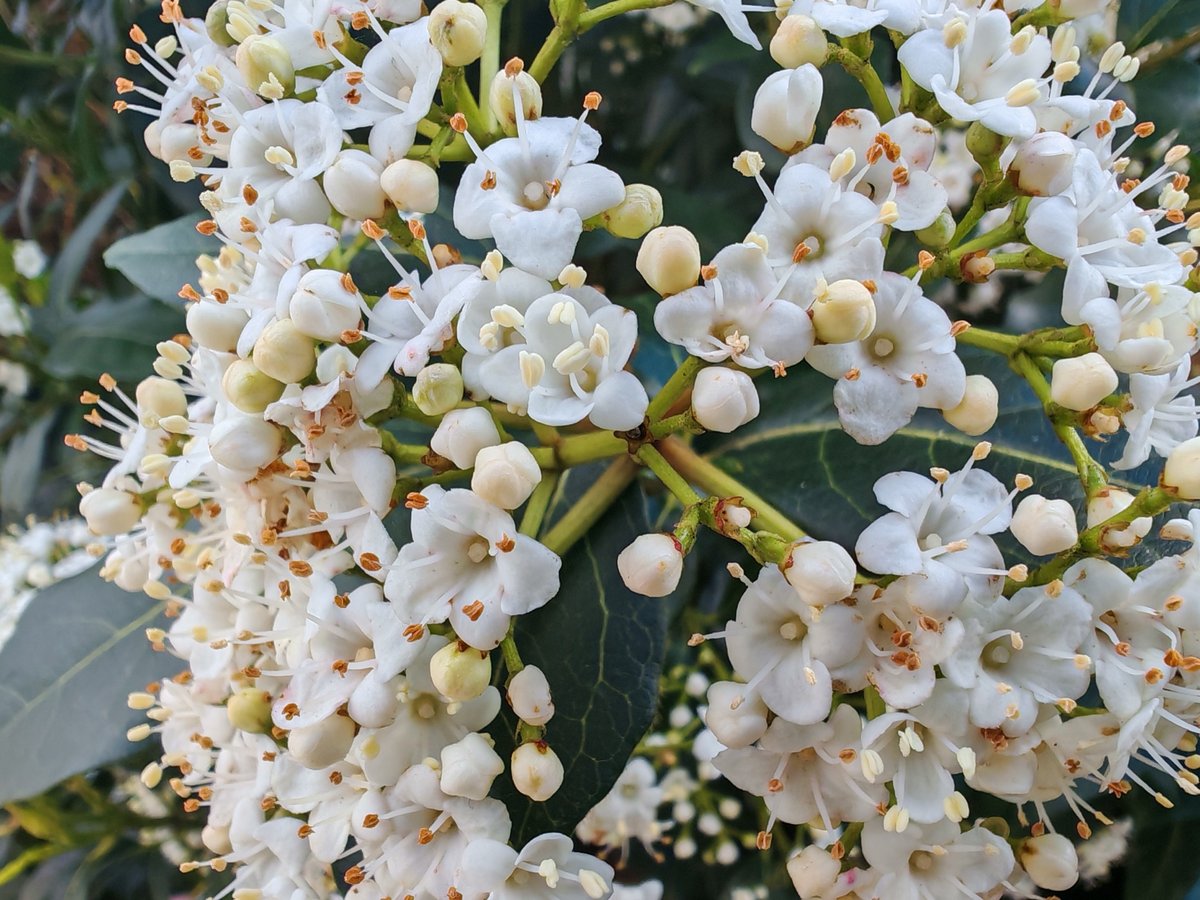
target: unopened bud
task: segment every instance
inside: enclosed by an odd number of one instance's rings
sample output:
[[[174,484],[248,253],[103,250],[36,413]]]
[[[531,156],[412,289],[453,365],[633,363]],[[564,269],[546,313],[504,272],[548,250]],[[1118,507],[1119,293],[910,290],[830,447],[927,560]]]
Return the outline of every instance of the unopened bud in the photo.
[[[382,217],[385,211],[385,194],[381,184],[383,165],[373,155],[360,150],[348,149],[340,152],[330,167],[323,173],[322,184],[330,204],[347,218],[359,221]]]
[[[335,270],[327,269],[314,269],[306,273],[299,281],[289,303],[288,314],[295,328],[304,335],[322,341],[337,342],[343,333],[357,328],[361,317],[360,306],[361,296],[347,276]]]
[[[266,734],[271,728],[272,722],[271,707],[272,701],[269,693],[258,687],[246,687],[232,694],[227,701],[226,710],[228,718],[233,727],[242,731],[257,734]]]
[[[816,336],[822,343],[837,344],[863,340],[873,331],[876,321],[876,309],[871,292],[860,282],[849,278],[830,283],[826,290],[818,295],[810,311]]]
[[[812,900],[826,896],[833,888],[840,874],[840,862],[826,850],[810,844],[787,861],[786,868],[795,889],[801,900]]]
[[[1047,131],[1035,135],[1022,143],[1009,167],[1009,177],[1018,190],[1025,194],[1035,196],[1053,196],[1063,193],[1071,184],[1077,145],[1072,139],[1059,132]]]
[[[1119,488],[1107,487],[1096,493],[1089,501],[1087,508],[1087,527],[1092,528],[1122,512],[1132,504],[1134,499],[1132,494]],[[1110,550],[1120,550],[1130,548],[1148,534],[1153,524],[1153,517],[1139,517],[1123,528],[1111,528],[1105,531],[1102,540],[1103,545]]]
[[[267,326],[259,337],[254,346],[251,358],[260,371],[285,384],[301,382],[314,371],[316,360],[315,351],[316,345],[312,338],[302,333],[290,319],[279,319]]]
[[[541,117],[542,107],[542,94],[540,84],[527,72],[510,65],[496,74],[491,86],[489,100],[493,114],[507,134],[516,134],[516,118],[515,95],[520,97],[522,115],[525,120],[533,120]],[[515,74],[507,74],[515,70]]]
[[[387,166],[380,177],[380,185],[384,193],[397,209],[403,212],[428,214],[436,211],[439,201],[439,183],[436,171],[428,165],[417,160],[399,159]]]
[[[543,671],[536,666],[527,665],[509,680],[507,691],[508,701],[514,712],[522,721],[535,726],[545,726],[554,715],[554,707],[548,681]]]
[[[707,430],[722,433],[730,433],[758,416],[760,409],[760,401],[752,379],[746,373],[739,370],[715,366],[702,369],[696,378],[692,396],[692,412],[698,423]]]
[[[980,435],[991,429],[998,417],[999,405],[998,392],[994,384],[987,376],[977,374],[967,375],[963,398],[958,405],[942,411],[942,415],[949,424],[966,434],[972,436]]]
[[[500,437],[494,421],[490,413],[482,407],[471,407],[466,409],[455,409],[446,413],[430,440],[430,446],[433,451],[450,460],[458,469],[468,469],[475,465],[476,457],[482,449],[500,444]]]
[[[1118,376],[1106,359],[1098,353],[1092,352],[1079,357],[1059,359],[1054,363],[1051,376],[1051,399],[1060,406],[1074,411],[1085,411],[1097,405],[1118,387]]]
[[[503,761],[495,751],[489,737],[478,733],[471,733],[458,741],[443,748],[440,755],[440,788],[447,794],[478,801],[486,798],[494,780],[504,769]]]
[[[429,14],[427,23],[431,42],[442,58],[446,65],[455,67],[466,66],[480,58],[485,42],[487,31],[487,21],[485,13],[479,5],[452,0],[441,0]]]
[[[129,492],[103,487],[92,490],[81,499],[79,506],[80,512],[86,520],[89,530],[95,535],[106,536],[122,534],[131,530],[141,518],[142,510],[137,497]]]
[[[544,742],[524,743],[513,752],[510,763],[512,782],[519,792],[537,802],[543,802],[555,794],[563,782],[564,774],[563,765],[552,749]]]
[[[618,555],[617,566],[626,587],[636,593],[649,597],[663,597],[673,592],[678,585],[683,570],[683,552],[678,542],[672,535],[660,534],[645,534],[639,536]]]
[[[139,416],[143,421],[160,419],[170,416],[187,416],[187,399],[181,386],[175,381],[152,376],[139,383],[135,394]]]
[[[677,293],[695,285],[699,276],[701,261],[699,244],[694,235],[683,226],[662,226],[651,230],[643,239],[636,261],[637,270],[651,287],[663,296]]]
[[[412,392],[412,396],[420,411],[426,415],[434,416],[441,415],[451,410],[463,399],[464,387],[462,376],[458,368],[448,363],[438,363],[424,367],[418,372]]]
[[[471,487],[476,494],[493,505],[510,510],[515,509],[526,501],[542,477],[541,469],[529,449],[519,442],[511,441],[506,443],[482,448],[475,459]]]
[[[468,701],[480,696],[491,682],[492,668],[488,653],[474,648],[458,641],[451,641],[435,653],[430,661],[430,675],[434,685],[443,696],[452,701]]]
[[[747,692],[746,685],[732,682],[715,682],[709,687],[707,695],[708,704],[705,716],[705,724],[723,745],[730,748],[746,747],[758,740],[766,732],[768,712],[766,705],[756,693]]]
[[[250,360],[236,359],[226,370],[222,379],[222,391],[232,404],[243,412],[251,414],[260,414],[272,403],[279,399],[285,388],[284,384],[264,374]]]
[[[786,69],[768,76],[756,93],[752,108],[751,123],[752,130],[785,153],[794,153],[808,144],[812,137],[823,94],[823,82],[819,72],[811,63],[792,69]]]
[[[809,64],[819,67],[824,64],[828,53],[828,39],[823,31],[811,17],[800,14],[789,14],[781,22],[769,45],[770,56],[784,69],[793,69]]]
[[[1168,455],[1162,477],[1163,485],[1175,491],[1182,498],[1188,500],[1200,500],[1200,438],[1192,438],[1176,446]]]
[[[289,756],[306,768],[317,770],[325,768],[343,760],[349,751],[354,738],[356,726],[353,720],[346,716],[332,714],[314,724],[294,729],[288,733],[287,745]]]
[[[1075,512],[1069,501],[1061,499],[1050,500],[1041,495],[1033,494],[1023,498],[1016,508],[1011,521],[1010,529],[1014,537],[1033,555],[1048,555],[1064,551],[1074,546],[1078,539],[1078,530]]]
[[[846,550],[838,544],[830,541],[795,543],[780,566],[784,576],[804,601],[813,606],[823,606],[839,602],[853,593],[857,571],[854,560]]]
[[[956,228],[956,223],[949,209],[943,209],[932,224],[917,230],[913,233],[919,241],[927,246],[939,249],[947,247],[952,239]]]
[[[235,61],[240,74],[249,88],[267,99],[280,99],[293,91],[295,87],[295,71],[291,57],[284,45],[274,38],[266,35],[254,34],[242,41],[235,54]]]
[[[1056,833],[1044,833],[1021,842],[1019,853],[1020,864],[1038,887],[1052,891],[1068,890],[1077,882],[1079,875],[1079,863],[1074,843],[1064,836]]]
[[[262,468],[275,460],[282,446],[282,437],[279,429],[274,425],[255,416],[235,415],[224,419],[212,428],[208,436],[210,454],[218,464],[231,469],[244,471]]]
[[[205,17],[205,29],[210,40],[219,47],[231,47],[236,43],[227,30],[228,21],[227,0],[217,0],[207,11]]]
[[[246,312],[238,307],[210,302],[195,302],[188,308],[186,316],[187,330],[196,343],[205,348],[220,352],[232,352],[236,349],[239,337],[248,320]]]
[[[601,214],[605,227],[609,232],[618,237],[632,239],[640,238],[653,228],[661,224],[663,216],[663,203],[661,195],[655,188],[644,184],[632,184],[625,187],[625,197],[621,203]]]

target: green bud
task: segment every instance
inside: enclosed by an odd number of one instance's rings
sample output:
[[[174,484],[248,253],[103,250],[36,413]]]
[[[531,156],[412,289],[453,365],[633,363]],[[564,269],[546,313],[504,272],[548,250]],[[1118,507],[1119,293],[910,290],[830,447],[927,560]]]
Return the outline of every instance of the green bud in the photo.
[[[462,376],[457,367],[447,363],[438,363],[426,367],[417,374],[412,396],[421,413],[432,416],[441,415],[456,407],[463,399],[464,387]]]
[[[254,414],[262,413],[268,405],[279,399],[285,387],[283,383],[263,373],[250,360],[240,359],[235,361],[226,369],[222,381],[222,389],[232,404],[244,412]]]
[[[640,238],[652,229],[660,225],[663,218],[663,202],[660,192],[651,186],[643,184],[633,184],[626,187],[623,202],[601,214],[601,218],[607,231],[618,237],[632,239]]]
[[[934,222],[924,228],[915,231],[915,235],[919,241],[927,246],[939,249],[946,248],[949,244],[956,230],[956,222],[948,209],[944,209],[939,215]]]
[[[966,134],[966,144],[969,152],[978,161],[997,159],[1009,140],[1009,139],[990,130],[977,121],[970,125]]]
[[[293,92],[295,85],[295,70],[289,53],[279,41],[266,35],[251,35],[240,44],[234,56],[237,68],[248,85],[258,94],[268,99],[279,99]]]
[[[245,687],[233,694],[227,701],[226,710],[230,723],[239,730],[251,733],[262,734],[269,732],[271,728],[271,695],[259,687]]]

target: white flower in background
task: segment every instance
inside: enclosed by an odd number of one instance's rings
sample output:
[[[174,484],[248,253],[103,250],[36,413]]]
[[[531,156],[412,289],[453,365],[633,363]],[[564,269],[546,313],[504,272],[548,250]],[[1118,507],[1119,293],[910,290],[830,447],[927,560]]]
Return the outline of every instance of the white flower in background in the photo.
[[[15,297],[6,287],[0,284],[0,337],[7,337],[25,335],[27,327],[26,317]]]
[[[23,365],[0,358],[0,391],[15,397],[22,397],[27,393],[30,385],[29,371]]]
[[[924,10],[921,3],[916,0],[798,0],[787,8],[788,15],[802,15],[811,18],[823,30],[839,38],[849,37],[866,32],[880,25],[903,34],[910,34],[919,27]]]
[[[46,268],[47,258],[41,247],[35,240],[15,240],[13,244],[12,256],[14,269],[22,278],[33,279],[41,275]]]
[[[531,840],[519,853],[501,841],[480,838],[468,844],[462,856],[456,884],[470,896],[486,896],[494,900],[537,900],[550,896],[564,900],[587,900],[608,895],[612,885],[613,871],[610,865],[594,857],[574,852],[571,838],[560,834],[545,834]]]
[[[902,831],[888,831],[882,819],[867,821],[862,834],[862,848],[865,859],[879,875],[873,890],[881,897],[930,897],[983,896],[999,888],[1012,872],[1015,862],[1012,850],[1003,838],[979,826],[963,832],[958,824],[950,821],[924,825],[913,822]]]
[[[1191,360],[1186,356],[1172,373],[1154,375],[1137,373],[1130,376],[1129,387],[1130,409],[1123,413],[1123,421],[1128,433],[1125,447],[1120,459],[1112,465],[1119,470],[1135,468],[1148,460],[1152,451],[1165,458],[1176,446],[1196,436],[1200,427],[1200,418],[1194,397],[1186,391],[1197,383],[1190,378]]]
[[[636,757],[630,760],[610,791],[598,804],[591,809],[577,827],[576,835],[589,845],[612,848],[627,854],[632,839],[651,849],[662,837],[669,823],[660,822],[657,815],[658,808],[665,800],[653,767],[647,760]]]

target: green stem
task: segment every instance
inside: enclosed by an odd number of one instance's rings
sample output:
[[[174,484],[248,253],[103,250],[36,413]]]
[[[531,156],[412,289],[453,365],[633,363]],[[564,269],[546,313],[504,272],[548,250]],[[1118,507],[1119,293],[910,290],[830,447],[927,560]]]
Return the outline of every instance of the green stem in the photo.
[[[644,444],[638,450],[636,454],[637,459],[653,472],[656,476],[684,506],[692,506],[700,503],[702,499],[688,483],[663,456],[653,444]]]
[[[538,52],[528,70],[539,83],[544,80],[567,47],[581,34],[601,22],[626,12],[659,7],[667,5],[674,0],[615,0],[588,11],[585,4],[566,0],[571,5],[559,18]]]
[[[653,424],[650,429],[652,438],[657,440],[675,433],[683,433],[700,434],[705,430],[696,420],[690,409],[676,415],[667,417]]]
[[[490,95],[492,82],[500,67],[500,45],[502,18],[502,12],[507,0],[482,0],[481,5],[486,17],[486,32],[484,48],[480,61],[479,86],[479,102],[482,106],[481,113],[486,132],[490,133],[496,129],[497,123],[491,106]]]
[[[379,429],[382,449],[398,464],[403,465],[421,463],[429,452],[428,446],[406,444],[399,442],[389,431]]]
[[[972,326],[966,330],[957,335],[956,339],[958,343],[976,347],[1009,356],[1018,351],[1021,340],[1017,337]]]
[[[650,402],[647,411],[647,416],[651,422],[656,422],[668,413],[677,401],[691,386],[700,371],[705,365],[704,361],[694,356],[688,356],[678,367],[662,388]]]
[[[874,112],[881,122],[886,123],[896,116],[883,83],[870,61],[859,56],[848,49],[835,44],[829,44],[829,57],[839,63],[846,72],[859,81],[867,94]]]
[[[868,685],[864,690],[864,694],[866,706],[866,715],[868,719],[874,719],[886,713],[886,704],[880,695],[877,689],[872,685]]]
[[[606,20],[628,12],[667,6],[675,0],[612,0],[607,3],[583,13],[579,18],[579,29],[581,33]]]
[[[579,499],[542,537],[541,543],[561,556],[567,552],[595,523],[615,500],[633,481],[638,468],[629,456],[616,458]]]
[[[557,473],[547,473],[534,489],[527,503],[519,529],[521,534],[536,538],[543,522],[556,488],[558,479]]]

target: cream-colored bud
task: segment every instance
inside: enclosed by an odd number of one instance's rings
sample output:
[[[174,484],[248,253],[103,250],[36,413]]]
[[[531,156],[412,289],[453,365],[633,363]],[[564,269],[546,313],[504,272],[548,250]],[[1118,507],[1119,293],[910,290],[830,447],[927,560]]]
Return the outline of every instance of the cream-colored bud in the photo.
[[[488,653],[474,648],[461,641],[451,641],[435,653],[430,661],[430,675],[434,685],[443,696],[452,701],[468,701],[480,696],[489,685],[492,674],[492,666]]]
[[[279,99],[295,90],[295,71],[291,57],[285,46],[278,40],[267,35],[256,34],[248,37],[239,45],[235,55],[235,63],[247,86],[268,99]]]
[[[642,534],[622,550],[617,559],[618,570],[627,588],[636,593],[649,597],[663,597],[673,592],[678,585],[683,570],[683,557],[682,548],[674,536],[667,534]]]
[[[349,751],[355,735],[355,724],[350,718],[335,713],[311,725],[291,730],[288,734],[287,745],[290,757],[305,767],[314,770],[323,769],[343,760]]]
[[[1131,493],[1116,487],[1107,487],[1096,493],[1089,501],[1087,508],[1087,527],[1092,528],[1122,512],[1132,504],[1134,497]],[[1122,550],[1131,547],[1148,534],[1153,524],[1152,516],[1135,518],[1127,527],[1107,529],[1102,538],[1103,545],[1110,550]]]
[[[439,182],[437,174],[433,168],[418,160],[400,159],[387,166],[380,178],[380,184],[385,195],[400,211],[426,214],[434,212],[438,208],[439,196]]]
[[[468,65],[480,58],[485,42],[487,31],[487,20],[483,9],[478,5],[457,0],[443,0],[430,11],[427,22],[431,42],[447,66],[459,67]]]
[[[472,733],[442,749],[440,756],[440,788],[447,794],[478,801],[486,798],[494,780],[504,769],[503,761],[495,751],[490,737],[477,733]]]
[[[823,82],[819,71],[810,63],[791,69],[785,69],[768,76],[756,93],[752,108],[751,127],[754,132],[785,153],[795,153],[811,141],[823,94]]]
[[[479,497],[496,506],[510,510],[515,509],[527,500],[542,478],[541,470],[531,451],[520,442],[512,441],[480,449],[475,459],[471,483],[471,488]]]
[[[843,279],[829,284],[826,290],[818,296],[810,310],[816,337],[825,344],[836,344],[862,340],[873,331],[876,321],[876,309],[871,293],[861,282],[850,279]]]
[[[490,87],[489,100],[493,114],[506,133],[511,135],[516,133],[516,118],[515,95],[520,97],[522,115],[525,120],[532,120],[541,117],[543,100],[540,84],[527,72],[522,70],[513,75],[507,74],[505,70],[500,70],[496,75]]]
[[[191,304],[187,310],[186,323],[188,332],[200,346],[220,352],[232,352],[236,349],[239,337],[248,320],[248,316],[244,310],[234,306],[202,301]]]
[[[809,64],[819,67],[823,65],[828,55],[828,39],[823,31],[811,17],[800,14],[790,14],[783,19],[770,43],[769,50],[773,59],[784,69],[793,69]]]
[[[257,734],[265,734],[272,728],[271,708],[272,702],[270,693],[258,687],[244,687],[230,696],[226,704],[226,712],[230,723],[239,730]]]
[[[1200,500],[1200,438],[1191,438],[1175,447],[1168,455],[1163,472],[1162,480],[1164,485],[1173,490],[1182,498],[1188,500]]]
[[[1020,864],[1038,887],[1052,891],[1066,891],[1076,884],[1079,876],[1079,864],[1076,849],[1071,840],[1057,833],[1044,833],[1021,842],[1019,853]]]
[[[464,387],[462,376],[458,368],[448,363],[439,363],[427,366],[418,372],[412,392],[413,399],[420,410],[426,415],[435,416],[441,415],[451,410],[463,399]]]
[[[142,512],[141,506],[136,496],[128,492],[112,488],[101,488],[93,489],[81,499],[79,506],[80,512],[86,520],[89,530],[95,535],[108,536],[122,534],[131,530],[141,518]]]
[[[215,44],[220,47],[231,47],[236,43],[227,30],[228,20],[227,0],[216,0],[208,9],[205,16],[205,26],[208,37]]]
[[[222,379],[222,391],[232,404],[243,412],[253,414],[262,413],[268,405],[279,399],[283,392],[285,385],[261,372],[250,360],[237,359],[227,368]]]
[[[208,437],[210,454],[218,464],[239,471],[254,470],[264,467],[276,459],[282,446],[282,436],[278,427],[255,416],[247,415],[236,415],[224,419],[212,428]]]
[[[1079,357],[1055,360],[1051,376],[1051,399],[1060,406],[1075,411],[1083,411],[1093,408],[1116,389],[1119,382],[1117,374],[1109,363],[1101,354],[1093,352]]]
[[[632,184],[625,187],[625,197],[621,203],[602,214],[604,225],[609,232],[618,237],[632,239],[640,238],[652,229],[660,226],[663,216],[663,202],[660,192],[651,186],[643,184]]]
[[[508,701],[514,712],[521,720],[531,725],[540,726],[546,725],[554,715],[554,707],[548,681],[543,671],[536,666],[526,665],[508,682],[507,693]]]
[[[430,446],[433,451],[448,459],[459,469],[467,469],[474,466],[477,455],[483,448],[497,445],[501,442],[498,430],[490,413],[482,407],[472,407],[465,409],[456,409],[446,413],[430,440]]]
[[[660,226],[650,231],[643,240],[637,256],[636,265],[637,270],[651,287],[663,296],[674,294],[694,286],[699,278],[701,261],[699,244],[694,235],[683,226]]]
[[[153,421],[170,416],[187,416],[187,399],[181,386],[175,381],[151,376],[139,383],[135,394],[139,416],[143,422]]]
[[[316,340],[331,342],[337,342],[343,333],[357,328],[361,319],[360,294],[342,273],[329,269],[313,269],[301,277],[288,304],[288,315],[296,329],[303,334]]]
[[[512,782],[519,792],[537,802],[543,802],[555,794],[563,782],[564,774],[563,765],[552,749],[543,741],[522,744],[513,752],[510,763]]]
[[[314,371],[316,360],[316,344],[314,340],[301,332],[290,319],[279,319],[267,326],[254,345],[251,358],[260,371],[285,384],[301,382]]]
[[[839,602],[853,593],[857,571],[854,560],[846,550],[838,544],[829,541],[795,543],[779,566],[785,577],[803,600],[813,606],[823,606]]]
[[[834,887],[841,870],[840,862],[832,856],[830,852],[811,844],[789,859],[786,865],[787,871],[800,900],[812,900],[826,896]]]
[[[1034,196],[1054,196],[1066,190],[1071,184],[1077,145],[1072,139],[1059,132],[1048,131],[1037,134],[1022,143],[1009,167],[1009,178],[1022,193]]]
[[[322,182],[327,198],[334,209],[351,219],[360,221],[382,217],[385,211],[385,194],[381,184],[383,165],[369,153],[355,149],[348,149],[340,152],[330,167],[324,171]]]
[[[722,433],[730,433],[758,416],[760,409],[760,401],[752,379],[746,373],[739,370],[715,366],[702,369],[696,378],[693,389],[691,407],[697,422],[707,430]]]
[[[971,436],[977,436],[985,433],[995,424],[999,410],[999,401],[998,392],[994,384],[987,376],[977,374],[967,375],[963,399],[956,406],[942,411],[943,417],[950,425]]]
[[[1050,499],[1033,493],[1023,498],[1016,508],[1011,521],[1010,529],[1014,537],[1028,550],[1035,555],[1048,555],[1064,551],[1074,546],[1078,539],[1078,528],[1074,509],[1068,501],[1061,499]]]

